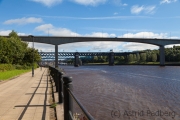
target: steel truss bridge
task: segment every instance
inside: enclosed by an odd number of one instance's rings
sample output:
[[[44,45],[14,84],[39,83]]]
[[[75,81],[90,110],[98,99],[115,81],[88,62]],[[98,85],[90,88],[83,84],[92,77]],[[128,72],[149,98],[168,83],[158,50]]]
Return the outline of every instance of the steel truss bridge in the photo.
[[[75,58],[76,55],[81,56],[108,56],[111,54],[109,53],[113,53],[115,57],[116,56],[126,56],[130,54],[133,54],[142,53],[144,52],[58,52],[58,59],[71,58]],[[55,60],[55,52],[39,52],[39,56],[40,55],[42,60],[46,60],[50,59],[51,60]]]

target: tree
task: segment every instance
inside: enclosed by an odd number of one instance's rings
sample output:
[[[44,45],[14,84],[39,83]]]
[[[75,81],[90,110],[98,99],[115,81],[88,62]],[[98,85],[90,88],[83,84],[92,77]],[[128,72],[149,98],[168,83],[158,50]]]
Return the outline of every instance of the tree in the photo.
[[[179,63],[180,59],[180,53],[178,53],[177,56],[177,60]]]
[[[0,37],[0,63],[13,64],[17,64],[22,65],[30,63],[32,63],[32,53],[34,50],[34,62],[38,62],[41,58],[39,54],[38,55],[38,50],[32,49],[33,48],[28,48],[28,44],[25,42],[21,41],[21,39],[20,39],[15,31],[13,31],[10,33],[8,38],[6,37]]]
[[[136,54],[133,54],[133,60],[136,61],[137,61],[137,59]]]
[[[125,60],[124,56],[120,56],[120,61],[124,61]]]
[[[153,53],[152,56],[152,62],[156,62],[157,60],[157,54]]]
[[[133,55],[131,54],[129,55],[128,56],[128,62],[132,62],[133,60]]]
[[[7,51],[8,47],[7,40],[6,38],[0,36],[0,63],[9,63],[8,59],[7,58]]]
[[[9,32],[9,37],[12,37],[20,41],[20,39],[17,33],[16,33],[13,29],[10,34]]]
[[[37,62],[38,62],[42,59],[41,58],[39,55],[38,50],[36,50],[32,48],[27,48],[26,52],[23,59],[24,64],[29,65],[33,64],[32,63],[32,61]],[[34,54],[34,58],[33,56]]]
[[[146,61],[148,62],[152,60],[152,55],[150,50],[146,50],[145,53],[146,51]]]
[[[137,60],[139,63],[140,60],[140,56],[138,52],[137,54]]]
[[[13,31],[9,34],[10,38],[7,39],[10,47],[8,55],[9,55],[9,60],[10,60],[12,64],[23,64],[22,61],[24,57],[28,44],[24,42],[22,42],[20,38],[13,32],[15,31]]]
[[[106,62],[107,62],[107,56],[102,56],[103,61]]]
[[[141,53],[140,55],[140,59],[142,62],[146,62],[146,53]]]
[[[96,56],[95,55],[93,59],[95,63],[96,62],[98,61],[98,57]]]

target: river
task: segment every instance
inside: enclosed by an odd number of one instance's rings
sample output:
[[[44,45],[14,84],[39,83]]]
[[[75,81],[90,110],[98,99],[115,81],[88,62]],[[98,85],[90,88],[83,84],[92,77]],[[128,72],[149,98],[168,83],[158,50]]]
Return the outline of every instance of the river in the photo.
[[[140,66],[136,65],[130,66],[122,65],[120,66],[82,66],[78,67],[68,66],[59,66],[63,68],[66,74],[73,77],[73,91],[77,97],[93,117],[98,120],[172,120],[180,120],[180,66],[168,66],[164,67],[156,66]]]

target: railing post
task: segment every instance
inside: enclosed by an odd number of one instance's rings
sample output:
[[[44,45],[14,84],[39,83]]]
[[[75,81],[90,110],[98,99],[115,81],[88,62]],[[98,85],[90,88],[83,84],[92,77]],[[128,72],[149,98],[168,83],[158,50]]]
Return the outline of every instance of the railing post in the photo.
[[[54,68],[55,72],[55,76],[56,86],[56,92],[58,92],[58,86],[59,88],[58,79],[58,73],[59,71],[58,70]]]
[[[71,97],[68,91],[68,89],[72,91],[72,77],[66,77],[68,76],[64,77],[63,78],[63,83],[64,81],[63,87],[64,101],[64,120],[70,120],[70,116],[69,113],[74,113],[72,112],[73,108],[73,102]]]
[[[57,73],[59,74],[58,83],[59,84],[58,89],[58,96],[59,98],[58,97],[59,103],[63,103],[63,86],[62,75],[65,73],[62,72]]]
[[[52,68],[52,77],[55,84],[55,88],[57,85],[55,77],[55,70],[56,69]]]
[[[54,82],[54,70],[55,69],[51,68],[51,75],[53,79]]]

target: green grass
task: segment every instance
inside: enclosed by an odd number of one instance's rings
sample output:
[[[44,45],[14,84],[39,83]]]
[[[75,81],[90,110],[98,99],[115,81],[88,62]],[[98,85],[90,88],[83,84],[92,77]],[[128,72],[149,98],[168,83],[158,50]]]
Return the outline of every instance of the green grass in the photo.
[[[180,64],[180,62],[164,62],[167,64]]]
[[[161,63],[157,62],[135,62],[137,61],[129,62],[125,62],[121,61],[123,62],[115,62],[115,64],[119,64],[132,65],[138,65],[136,64],[141,65],[154,65],[152,64],[157,65]]]
[[[157,62],[135,62],[132,64],[141,64],[145,65],[143,64],[147,65],[152,64],[157,65],[161,63]]]
[[[7,80],[14,77],[29,71],[31,71],[31,69],[27,69],[29,70],[14,70],[2,72],[0,72],[0,80]]]

